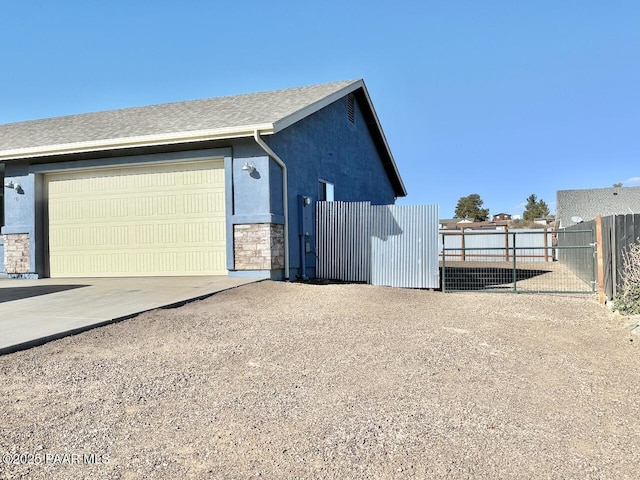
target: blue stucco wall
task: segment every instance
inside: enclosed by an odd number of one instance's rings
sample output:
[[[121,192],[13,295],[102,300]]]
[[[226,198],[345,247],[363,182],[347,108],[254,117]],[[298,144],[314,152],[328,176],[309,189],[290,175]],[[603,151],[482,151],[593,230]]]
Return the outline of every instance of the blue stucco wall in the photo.
[[[227,269],[233,270],[233,225],[251,223],[284,223],[282,195],[283,176],[280,166],[270,158],[252,138],[213,142],[181,151],[118,155],[112,152],[107,158],[82,157],[75,160],[71,157],[6,162],[5,180],[21,184],[23,192],[5,189],[5,224],[1,233],[29,233],[31,241],[31,275],[41,277],[46,275],[46,242],[45,217],[46,201],[43,180],[46,173],[71,169],[162,162],[188,161],[214,156],[223,156],[225,164],[227,235]],[[315,276],[315,202],[318,197],[320,179],[333,183],[335,187],[335,200],[350,201],[369,201],[374,204],[394,204],[394,191],[357,103],[354,124],[347,117],[347,98],[345,97],[278,133],[263,138],[288,166],[288,205],[289,211],[290,279],[301,273],[299,205],[301,196],[312,197],[307,225],[311,224],[311,236],[306,239],[311,248],[305,257],[307,276]],[[251,176],[241,168],[248,162],[256,168]],[[248,272],[260,276],[279,277],[273,272]],[[3,270],[3,256],[0,256],[0,274]]]
[[[45,217],[46,201],[44,187],[44,174],[65,170],[165,162],[190,161],[213,157],[223,157],[225,165],[227,236],[227,269],[233,269],[233,223],[284,223],[281,202],[279,208],[271,209],[270,178],[273,163],[262,149],[251,139],[241,139],[231,142],[226,142],[219,148],[144,155],[127,155],[96,159],[86,159],[75,161],[48,161],[40,159],[38,163],[23,162],[7,162],[5,166],[5,182],[19,183],[22,187],[20,191],[5,188],[5,224],[2,228],[2,234],[28,233],[30,237],[30,259],[31,271],[21,276],[35,278],[46,276],[46,242]],[[241,168],[248,161],[257,168],[251,177]],[[0,259],[0,273],[4,272],[4,255]],[[279,179],[275,180],[276,185],[282,180],[276,164]],[[272,198],[281,198],[281,191]],[[263,272],[262,276],[270,276]]]
[[[10,181],[21,186],[20,190],[5,188],[4,194],[5,212],[5,224],[1,229],[2,234],[29,234],[30,244],[30,271],[20,276],[26,278],[37,278],[39,270],[43,269],[44,261],[44,244],[40,236],[43,230],[37,220],[42,218],[43,213],[42,192],[40,186],[40,178],[30,170],[30,165],[26,162],[15,162],[5,165],[5,183]],[[2,270],[4,273],[4,254],[2,260]]]
[[[335,201],[369,201],[373,204],[394,204],[395,193],[357,102],[355,110],[355,123],[350,123],[347,113],[347,97],[343,97],[325,108],[276,134],[265,138],[269,145],[287,165],[289,190],[290,259],[291,277],[299,274],[301,264],[299,230],[299,195],[312,197],[313,221],[315,226],[315,202],[318,197],[320,179],[333,183],[335,188],[334,197]],[[312,278],[315,274],[315,251],[305,254],[306,274]],[[308,241],[315,250],[315,238],[312,234]]]
[[[4,276],[5,275],[4,262],[4,240],[1,236],[0,239],[0,277]]]
[[[233,156],[230,165],[226,165],[227,189],[227,269],[231,271],[234,267],[234,252],[233,225],[240,224],[271,223],[284,224],[282,197],[282,175],[280,167],[272,161],[257,143],[252,139],[240,139],[233,142]],[[265,278],[282,278],[281,272],[259,271],[235,273],[244,276],[257,276]],[[250,174],[241,168],[247,163],[256,169]]]

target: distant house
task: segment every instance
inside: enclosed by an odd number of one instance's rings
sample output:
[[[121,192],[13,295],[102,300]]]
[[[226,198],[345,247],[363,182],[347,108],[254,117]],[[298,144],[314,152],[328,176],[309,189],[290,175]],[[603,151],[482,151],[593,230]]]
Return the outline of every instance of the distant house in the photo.
[[[440,230],[504,230],[504,227],[508,224],[508,220],[497,220],[476,222],[469,218],[459,219],[439,219],[439,226]]]
[[[0,176],[5,186],[2,226],[0,270],[15,278],[228,275],[268,278],[294,278],[299,275],[314,276],[315,270],[315,201],[368,201],[375,205],[390,204],[407,193],[363,80],[354,80],[265,92],[85,114],[0,125]]]
[[[454,225],[454,227],[458,219],[439,219],[439,229],[447,229],[451,228],[450,225]]]
[[[463,219],[459,218],[455,218],[451,219],[439,219],[439,229],[458,229],[464,224],[468,224],[473,222],[473,220],[466,218]]]
[[[612,187],[608,188],[569,190],[558,190],[556,201],[556,218],[559,228],[567,227],[583,221],[593,220],[597,215],[606,216],[617,214],[640,214],[640,187]]]
[[[493,221],[500,220],[511,220],[512,218],[513,217],[509,214],[505,213],[499,213],[495,215],[493,215]]]

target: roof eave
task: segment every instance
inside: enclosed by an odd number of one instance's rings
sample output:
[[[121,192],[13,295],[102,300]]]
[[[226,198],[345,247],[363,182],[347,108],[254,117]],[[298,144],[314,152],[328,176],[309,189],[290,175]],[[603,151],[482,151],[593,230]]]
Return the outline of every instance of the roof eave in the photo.
[[[248,137],[252,137],[255,131],[259,130],[262,134],[274,134],[274,124],[268,123],[228,128],[192,131],[155,135],[150,135],[91,141],[15,149],[0,151],[0,161],[7,161],[58,155],[84,153],[99,151],[173,144],[198,142],[212,140],[219,140]]]
[[[374,107],[364,81],[362,81],[362,90],[366,99],[367,103],[384,146],[384,148],[389,158],[391,166],[395,174],[399,189],[397,192],[397,197],[403,197],[407,196],[407,191],[398,169],[394,158],[381,125],[381,124]]]

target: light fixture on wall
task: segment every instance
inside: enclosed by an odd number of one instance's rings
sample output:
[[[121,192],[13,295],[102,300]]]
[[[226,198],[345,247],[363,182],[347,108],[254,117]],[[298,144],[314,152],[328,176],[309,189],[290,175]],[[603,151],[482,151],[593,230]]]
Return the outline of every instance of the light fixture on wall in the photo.
[[[19,183],[15,183],[14,185],[14,182],[10,180],[10,181],[5,184],[5,187],[8,188],[17,190],[21,190],[21,187]]]
[[[253,173],[256,169],[253,163],[246,162],[242,167],[241,169],[244,171],[246,171],[249,175]]]

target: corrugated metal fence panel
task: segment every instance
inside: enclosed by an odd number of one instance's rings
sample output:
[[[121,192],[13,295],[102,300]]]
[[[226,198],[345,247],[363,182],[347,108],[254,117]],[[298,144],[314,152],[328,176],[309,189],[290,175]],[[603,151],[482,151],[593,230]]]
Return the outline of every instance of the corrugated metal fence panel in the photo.
[[[439,252],[442,257],[443,251],[443,247],[449,249],[461,249],[462,245],[462,239],[461,235],[455,234],[450,234],[446,233],[448,234],[439,235],[440,238],[439,243]],[[457,250],[453,251],[448,251],[446,257],[446,261],[457,261],[461,259],[461,254],[462,250]]]
[[[490,262],[501,261],[506,258],[504,249],[507,238],[505,232],[500,231],[490,233],[482,232],[465,232],[465,248],[485,248],[488,250],[472,250],[465,252],[465,259],[468,261],[479,261]]]
[[[558,261],[562,263],[566,266],[585,282],[590,283],[593,279],[593,250],[588,248],[559,248],[557,252]],[[557,235],[557,241],[558,247],[587,247],[595,242],[595,219],[558,230]]]
[[[410,206],[371,206],[369,202],[317,202],[316,210],[317,218],[316,232],[317,274],[318,278],[372,283],[378,285],[414,288],[439,288],[438,243],[438,207],[434,205]]]
[[[388,205],[386,206],[372,206],[370,219],[371,249],[371,284],[410,288],[440,288],[438,258],[438,205],[420,205],[402,206]]]
[[[317,202],[316,207],[317,222],[316,229],[317,277],[321,278],[346,281],[365,282],[370,282],[369,249],[369,226],[370,202]]]
[[[509,233],[515,233],[515,239],[516,243],[517,255],[522,262],[541,262],[553,260],[552,245],[552,234],[550,230],[546,230],[546,240],[545,237],[545,230],[541,229],[520,229],[510,231]],[[509,246],[513,248],[514,235],[510,235],[509,242]]]
[[[545,234],[543,229],[520,229],[508,231],[441,231],[444,242],[445,249],[460,249],[447,251],[446,261],[460,261],[493,262],[509,260],[513,258],[513,241],[515,236],[518,256],[524,261],[539,262],[552,260],[552,233],[548,229],[546,235],[546,250],[545,247]],[[443,240],[439,239],[439,249],[441,256]],[[470,250],[462,250],[464,237],[464,248]]]

